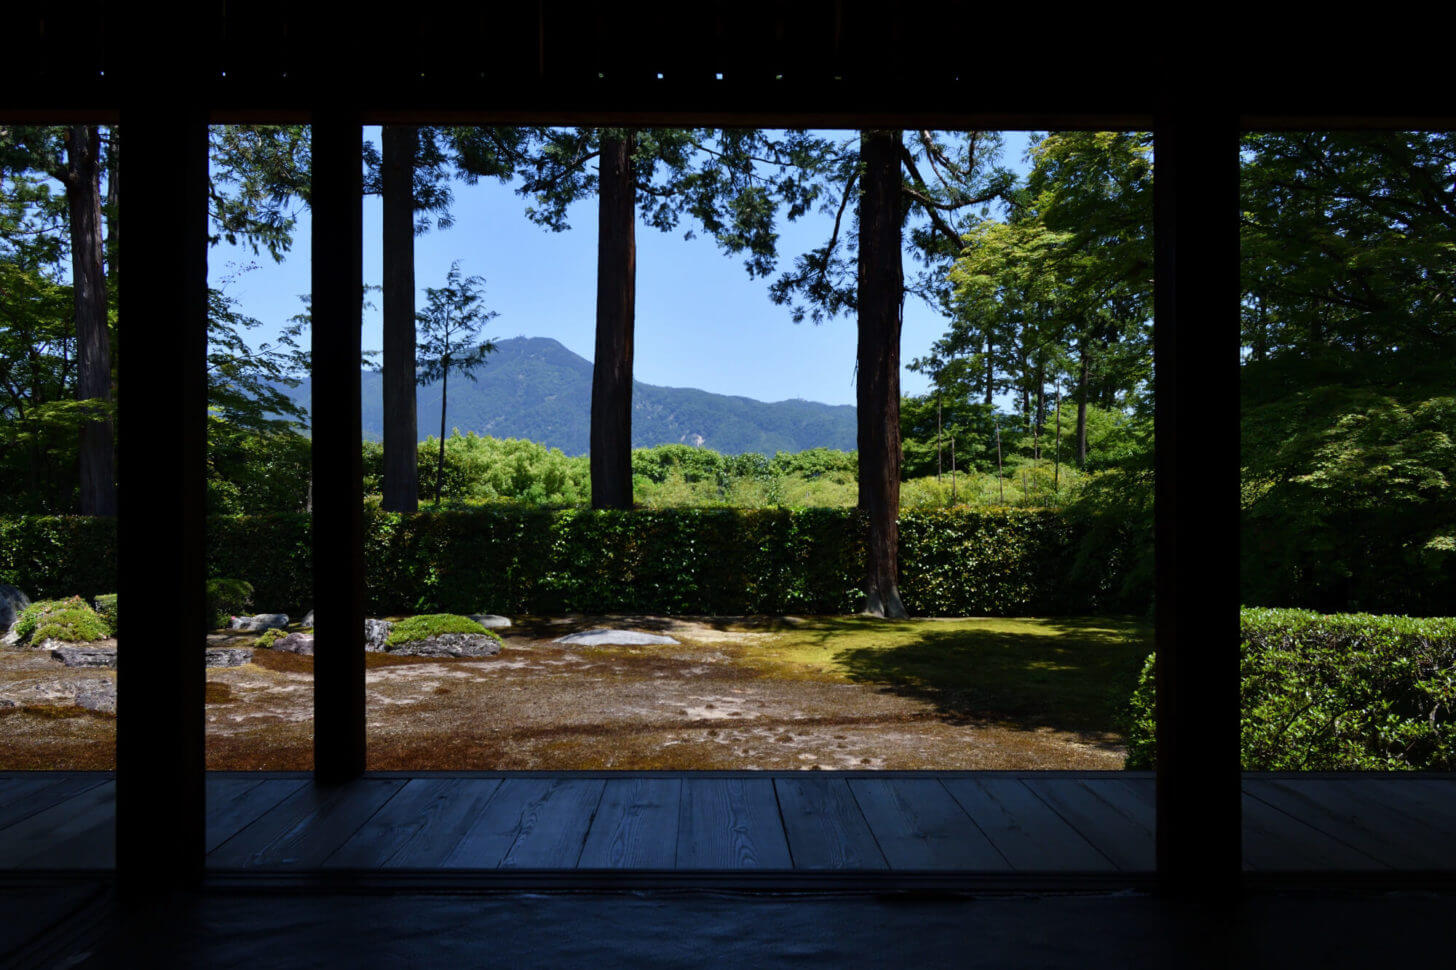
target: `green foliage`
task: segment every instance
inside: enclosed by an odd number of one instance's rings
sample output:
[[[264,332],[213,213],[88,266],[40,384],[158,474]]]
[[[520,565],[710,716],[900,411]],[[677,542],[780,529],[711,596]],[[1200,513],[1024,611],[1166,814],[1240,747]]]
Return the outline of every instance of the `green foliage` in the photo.
[[[275,641],[288,635],[286,631],[278,628],[269,628],[254,640],[254,647],[261,649],[266,649],[271,648]]]
[[[656,612],[693,614],[846,613],[860,605],[864,526],[855,508],[554,510],[495,504],[406,515],[367,510],[365,514],[366,602],[373,616],[430,612],[476,613]],[[1071,572],[1089,527],[1063,511],[1043,509],[956,509],[907,509],[901,513],[901,593],[908,608],[921,615],[1067,615],[1105,611],[1143,612],[1148,605],[1120,574],[1126,563],[1111,550],[1101,567],[1090,548],[1085,573]],[[239,577],[255,602],[271,610],[302,614],[312,601],[311,522],[306,514],[208,518],[207,568],[210,574]],[[0,578],[48,596],[68,592],[84,549],[70,546],[48,565],[46,584],[7,566]],[[31,531],[47,536],[58,519],[0,519],[0,533],[34,546]],[[250,604],[236,585],[231,601],[210,607],[214,619],[248,611]],[[91,534],[114,543],[114,520],[95,519]],[[115,565],[111,562],[95,588],[115,588]]]
[[[385,642],[388,647],[426,639],[440,634],[457,633],[484,635],[501,642],[499,635],[466,616],[447,613],[439,613],[412,616],[393,624],[389,636]]]
[[[18,644],[36,645],[46,640],[81,643],[105,639],[114,633],[105,621],[79,595],[62,600],[50,600],[35,602],[23,610],[17,619],[15,629]]]
[[[56,597],[74,595],[94,597],[116,588],[116,521],[111,518],[72,516],[0,516],[0,581],[15,585],[38,597]]]
[[[226,627],[232,616],[246,615],[253,605],[254,586],[245,580],[230,578],[213,578],[208,580],[206,586],[207,607],[211,628]]]
[[[1154,770],[1156,766],[1156,654],[1149,654],[1142,667],[1137,684],[1124,713],[1127,753],[1124,769],[1129,770]]]
[[[115,636],[118,630],[118,595],[113,593],[94,597],[93,603],[95,611],[106,623],[111,635]]]
[[[1243,609],[1240,635],[1242,767],[1246,770],[1456,770],[1456,619],[1356,614],[1325,615],[1297,610]],[[1150,657],[1130,706],[1129,767],[1153,768],[1154,714],[1154,668]]]

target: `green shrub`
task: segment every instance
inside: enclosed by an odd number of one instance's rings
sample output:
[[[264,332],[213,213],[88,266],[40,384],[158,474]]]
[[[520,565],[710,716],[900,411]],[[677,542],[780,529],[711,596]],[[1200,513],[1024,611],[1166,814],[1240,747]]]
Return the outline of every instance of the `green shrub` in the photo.
[[[413,616],[394,624],[386,641],[388,647],[448,633],[462,633],[486,635],[500,641],[500,636],[468,617],[455,614],[442,613]]]
[[[94,602],[94,608],[106,623],[112,636],[116,635],[118,629],[117,594],[112,593],[95,597]]]
[[[39,601],[24,609],[17,621],[15,630],[20,644],[38,644],[48,639],[80,643],[105,639],[112,634],[106,622],[80,596],[62,600]]]
[[[286,631],[278,628],[269,628],[254,640],[254,645],[257,649],[270,649],[275,641],[288,635]]]
[[[1245,770],[1456,770],[1456,618],[1416,618],[1359,614],[1327,615],[1295,610],[1244,609],[1241,613],[1241,758]],[[1145,669],[1132,705],[1133,731],[1129,738],[1129,767],[1152,767],[1153,697],[1151,663]]]
[[[855,507],[677,508],[620,510],[553,509],[496,504],[475,508],[431,510],[409,515],[365,509],[364,528],[366,609],[373,615],[443,612],[472,613],[654,612],[699,614],[848,613],[861,606],[865,522]],[[1149,587],[1124,582],[1126,571],[1140,561],[1127,553],[1135,537],[1104,545],[1088,541],[1097,520],[1063,510],[953,507],[903,510],[900,519],[901,596],[910,612],[920,615],[1073,615],[1100,612],[1145,612]],[[237,578],[252,585],[252,601],[298,616],[312,605],[313,568],[310,517],[303,514],[209,517],[207,524],[207,574]],[[74,589],[33,583],[25,572],[0,570],[0,581],[14,583],[38,596],[66,595]],[[0,531],[51,533],[54,520],[0,520]],[[250,610],[241,602],[212,608],[213,617]],[[82,557],[80,545],[54,548],[57,558]],[[59,563],[47,575],[66,580],[78,571]],[[96,587],[115,590],[115,563]],[[826,456],[820,483],[839,473]]]
[[[214,578],[208,580],[206,585],[207,607],[211,628],[227,627],[231,616],[247,615],[252,608],[254,589],[253,585],[245,580],[230,578]]]

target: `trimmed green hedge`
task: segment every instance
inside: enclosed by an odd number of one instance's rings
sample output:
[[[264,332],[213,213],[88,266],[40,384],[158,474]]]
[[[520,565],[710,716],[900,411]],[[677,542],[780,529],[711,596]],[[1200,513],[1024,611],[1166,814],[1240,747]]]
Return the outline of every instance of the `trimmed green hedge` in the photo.
[[[1241,613],[1241,750],[1245,770],[1456,770],[1456,618],[1424,618],[1354,614],[1323,615],[1301,610],[1244,609]],[[1131,705],[1128,768],[1153,768],[1153,663],[1147,664]]]
[[[365,515],[366,603],[371,615],[432,612],[475,613],[653,612],[682,614],[847,613],[860,607],[864,522],[854,509],[640,509],[628,511],[555,510],[496,506],[405,515],[368,510]],[[906,510],[901,516],[901,598],[915,615],[1060,615],[1112,611],[1142,612],[1148,603],[1127,601],[1115,549],[1109,551],[1107,569],[1073,569],[1086,525],[1056,510],[964,509]],[[114,520],[34,518],[1,521],[0,578],[36,597],[115,590]],[[299,615],[311,606],[310,518],[302,513],[208,519],[207,573],[250,582],[256,607]]]

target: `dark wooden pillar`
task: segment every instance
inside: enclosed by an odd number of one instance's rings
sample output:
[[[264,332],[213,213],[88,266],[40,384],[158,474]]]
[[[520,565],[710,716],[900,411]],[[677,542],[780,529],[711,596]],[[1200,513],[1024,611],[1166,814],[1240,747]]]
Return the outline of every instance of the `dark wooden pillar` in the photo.
[[[116,747],[116,841],[118,877],[127,885],[143,889],[175,888],[201,879],[204,850],[204,649],[205,639],[204,488],[206,381],[207,131],[205,114],[138,82],[121,115],[121,214],[127,222],[126,247],[120,254],[119,328],[127,335],[118,345],[119,420],[118,583],[121,602],[132,604],[132,620],[119,633],[118,699]],[[165,623],[145,623],[148,604],[164,604]]]
[[[1156,430],[1157,865],[1164,889],[1181,895],[1226,896],[1238,890],[1241,847],[1238,624],[1239,446],[1239,271],[1238,128],[1233,113],[1185,106],[1160,113],[1155,127],[1155,316],[1154,339]]]
[[[365,764],[361,422],[362,182],[362,128],[356,111],[333,106],[314,112],[312,134],[312,430],[314,603],[315,617],[315,777],[319,783],[342,782],[362,774]]]
[[[635,177],[632,156],[635,150],[635,134],[603,136],[600,153],[599,200],[599,243],[597,273],[597,314],[590,431],[590,465],[592,508],[632,508],[631,427],[635,307]]]

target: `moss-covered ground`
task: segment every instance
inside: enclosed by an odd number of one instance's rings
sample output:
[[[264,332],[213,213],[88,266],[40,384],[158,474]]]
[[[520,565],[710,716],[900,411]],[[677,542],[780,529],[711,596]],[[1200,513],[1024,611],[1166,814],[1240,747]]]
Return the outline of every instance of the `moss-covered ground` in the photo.
[[[1119,769],[1123,759],[1121,715],[1152,637],[1144,623],[1118,618],[876,620],[857,617],[692,618],[596,616],[516,619],[498,657],[470,660],[367,655],[369,762],[373,769],[918,769]],[[258,649],[252,665],[208,670],[208,764],[213,769],[307,769],[312,761],[312,658]],[[0,719],[0,767],[95,768],[111,764],[115,721],[89,714],[11,709]],[[669,633],[681,643],[661,646],[581,647],[552,642],[564,633],[605,626]],[[5,686],[6,651],[0,651],[0,694]],[[34,668],[10,676],[37,676]]]

